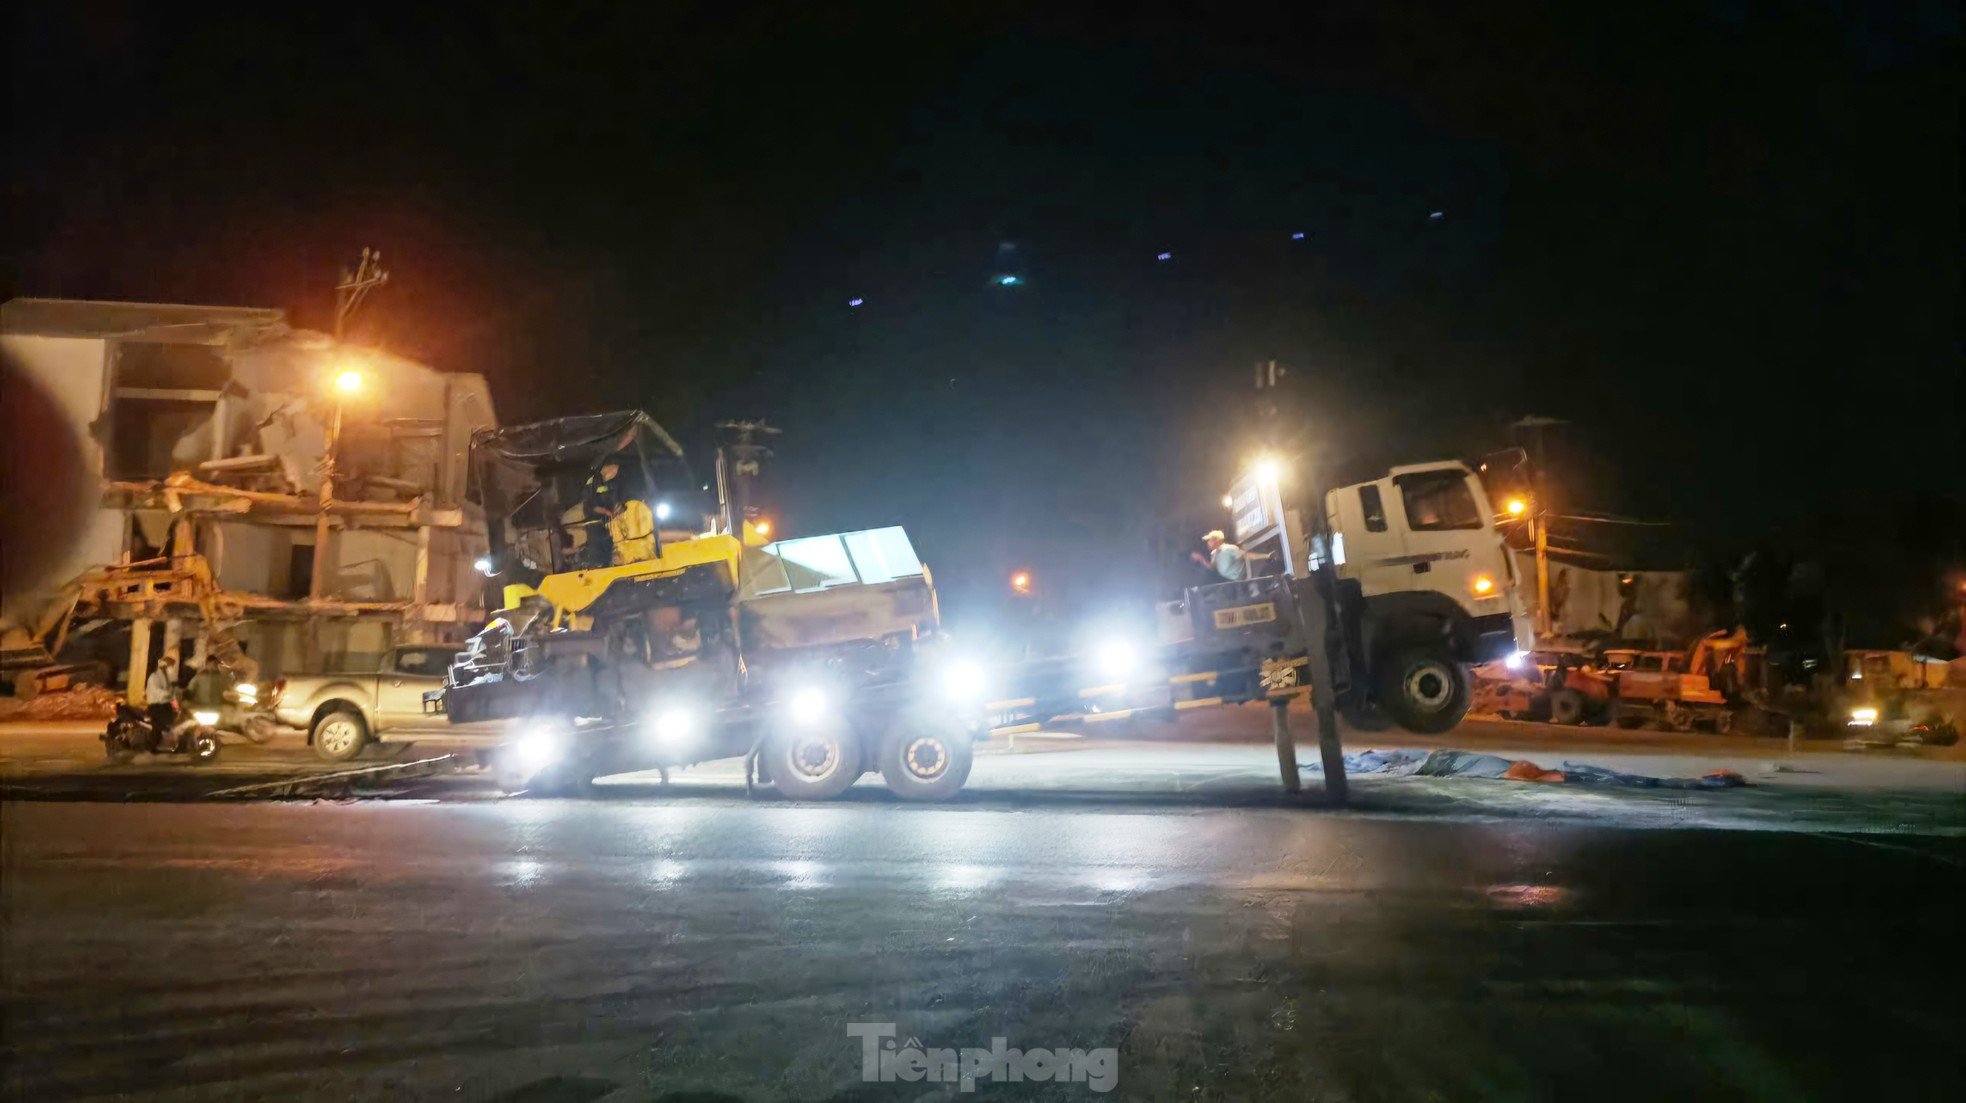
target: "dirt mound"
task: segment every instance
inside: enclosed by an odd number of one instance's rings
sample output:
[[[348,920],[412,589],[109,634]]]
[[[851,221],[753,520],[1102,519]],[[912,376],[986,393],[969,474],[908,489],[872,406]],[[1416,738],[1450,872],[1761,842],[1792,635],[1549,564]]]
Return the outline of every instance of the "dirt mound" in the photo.
[[[0,720],[44,721],[106,719],[113,715],[120,694],[111,689],[99,686],[81,686],[67,691],[41,694],[28,701],[21,701],[12,698],[0,699]]]

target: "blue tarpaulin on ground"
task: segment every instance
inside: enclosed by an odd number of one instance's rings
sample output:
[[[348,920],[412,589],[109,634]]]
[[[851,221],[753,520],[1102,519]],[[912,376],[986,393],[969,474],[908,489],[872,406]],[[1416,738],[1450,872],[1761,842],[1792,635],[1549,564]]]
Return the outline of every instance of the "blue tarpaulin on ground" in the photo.
[[[1514,760],[1495,755],[1448,749],[1425,751],[1412,749],[1374,750],[1345,755],[1346,773],[1398,776],[1465,777],[1622,786],[1637,788],[1704,789],[1741,787],[1748,783],[1738,774],[1729,770],[1717,770],[1695,778],[1661,778],[1625,773],[1594,765],[1565,762],[1560,770],[1546,770],[1527,760]],[[1321,764],[1311,762],[1302,768],[1313,773],[1321,772]]]

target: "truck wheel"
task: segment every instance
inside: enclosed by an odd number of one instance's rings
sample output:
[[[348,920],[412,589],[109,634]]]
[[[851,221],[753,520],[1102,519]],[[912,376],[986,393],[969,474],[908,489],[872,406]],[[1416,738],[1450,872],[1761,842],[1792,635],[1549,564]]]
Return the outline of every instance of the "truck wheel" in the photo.
[[[769,775],[777,790],[786,797],[803,800],[823,800],[835,798],[857,779],[861,771],[860,745],[852,729],[844,721],[806,725],[787,725],[769,740],[765,753]]]
[[[879,769],[889,789],[902,799],[920,801],[948,799],[963,787],[972,768],[974,748],[971,734],[951,719],[910,717],[904,714],[895,721],[883,741],[878,757]]]
[[[365,723],[358,713],[344,709],[330,712],[317,721],[312,732],[312,745],[317,756],[332,763],[350,761],[359,755],[368,741],[368,731]]]
[[[1456,726],[1466,714],[1469,704],[1470,692],[1466,671],[1442,647],[1422,646],[1393,651],[1380,666],[1378,702],[1400,726],[1415,734],[1432,734],[1446,732]]]
[[[1377,733],[1386,731],[1394,725],[1392,719],[1373,702],[1354,700],[1342,702],[1339,712],[1348,727],[1359,733]]]
[[[1559,725],[1580,725],[1584,723],[1586,712],[1586,702],[1582,692],[1568,687],[1555,690],[1550,697],[1550,722]]]
[[[528,794],[547,797],[582,798],[593,796],[593,777],[584,768],[571,764],[561,763],[550,766],[531,777],[521,786]]]

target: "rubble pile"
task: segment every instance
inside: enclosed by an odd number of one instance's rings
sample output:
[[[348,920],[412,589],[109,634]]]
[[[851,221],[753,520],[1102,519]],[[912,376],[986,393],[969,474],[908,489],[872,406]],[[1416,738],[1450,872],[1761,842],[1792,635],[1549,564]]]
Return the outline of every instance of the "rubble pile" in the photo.
[[[114,715],[115,707],[120,695],[114,690],[102,686],[85,685],[61,692],[44,693],[25,701],[13,698],[0,699],[0,720],[15,721],[41,721],[106,719]]]

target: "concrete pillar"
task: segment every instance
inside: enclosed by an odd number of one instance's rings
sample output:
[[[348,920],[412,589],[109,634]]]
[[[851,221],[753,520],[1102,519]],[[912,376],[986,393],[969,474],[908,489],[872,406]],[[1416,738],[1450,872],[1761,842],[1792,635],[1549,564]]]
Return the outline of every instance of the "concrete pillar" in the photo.
[[[425,525],[418,528],[414,564],[412,591],[412,619],[420,622],[429,597],[429,576],[432,547],[432,526]]]
[[[146,619],[137,619],[131,622],[131,640],[126,691],[126,696],[130,704],[139,707],[143,705],[144,685],[149,672],[149,653],[153,621]]]
[[[201,621],[196,624],[193,629],[193,640],[191,664],[202,669],[207,663],[209,655],[210,634],[206,625]]]
[[[169,618],[164,623],[163,647],[162,654],[170,656],[179,661],[181,670],[183,657],[180,651],[183,636],[184,622],[175,618]]]

